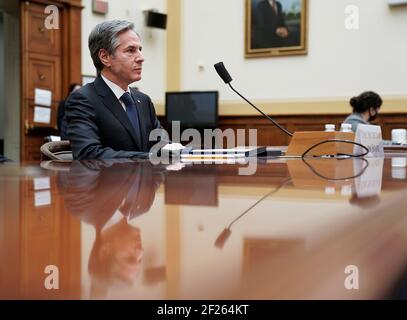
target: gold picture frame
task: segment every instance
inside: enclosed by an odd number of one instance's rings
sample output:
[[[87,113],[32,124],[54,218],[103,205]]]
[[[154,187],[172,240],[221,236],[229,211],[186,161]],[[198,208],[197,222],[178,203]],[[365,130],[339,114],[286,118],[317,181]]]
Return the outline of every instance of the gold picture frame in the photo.
[[[303,55],[307,54],[307,28],[308,14],[307,10],[308,4],[308,0],[279,0],[274,2],[271,0],[246,0],[245,47],[245,58],[251,58],[296,55]]]

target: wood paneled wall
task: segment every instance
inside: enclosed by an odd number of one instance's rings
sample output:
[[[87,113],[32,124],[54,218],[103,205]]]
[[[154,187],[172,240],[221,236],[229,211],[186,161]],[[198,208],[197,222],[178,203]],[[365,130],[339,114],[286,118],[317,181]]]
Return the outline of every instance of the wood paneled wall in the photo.
[[[257,129],[257,145],[277,146],[282,145],[288,145],[290,138],[282,132],[266,119],[260,116],[221,116],[219,119],[219,128],[223,130],[229,128],[236,130],[239,129],[246,129],[246,141],[248,141],[248,129]],[[280,124],[292,132],[299,131],[320,131],[324,130],[324,125],[328,123],[335,124],[338,131],[342,122],[347,116],[339,113],[338,115],[308,115],[286,116],[274,116],[273,118]],[[382,130],[383,139],[391,139],[391,130],[395,128],[407,128],[407,113],[393,114],[385,114],[381,113],[375,123],[381,126]],[[159,117],[165,127],[164,117]]]

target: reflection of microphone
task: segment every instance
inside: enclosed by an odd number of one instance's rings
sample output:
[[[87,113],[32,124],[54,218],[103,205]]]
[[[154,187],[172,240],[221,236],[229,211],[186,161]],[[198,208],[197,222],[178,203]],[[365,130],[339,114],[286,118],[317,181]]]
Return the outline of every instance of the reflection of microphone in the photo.
[[[232,225],[261,202],[268,197],[273,194],[277,192],[291,180],[291,178],[288,179],[284,181],[274,189],[265,195],[259,200],[246,210],[229,224],[227,228],[225,228],[215,241],[215,247],[222,249],[227,240],[231,234],[231,229]]]
[[[232,79],[225,67],[222,61],[214,65],[216,71],[225,83],[229,85],[231,89],[243,99],[260,113],[277,127],[285,133],[290,136],[293,136],[293,134],[283,127],[270,117],[267,115],[247,99],[243,96],[231,86],[230,81],[231,83]]]
[[[230,226],[228,226],[228,227],[224,229],[220,235],[218,237],[215,242],[215,247],[219,248],[223,248],[224,245],[231,234]]]

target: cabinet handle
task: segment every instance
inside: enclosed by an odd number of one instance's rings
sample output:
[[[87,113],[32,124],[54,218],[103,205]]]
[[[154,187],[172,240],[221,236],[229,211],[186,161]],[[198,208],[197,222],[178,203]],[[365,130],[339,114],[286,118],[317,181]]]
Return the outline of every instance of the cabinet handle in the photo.
[[[39,27],[38,30],[40,33],[44,33],[45,32],[45,28],[43,27]]]
[[[38,78],[41,80],[44,80],[45,79],[45,75],[41,73],[42,74],[38,74]]]

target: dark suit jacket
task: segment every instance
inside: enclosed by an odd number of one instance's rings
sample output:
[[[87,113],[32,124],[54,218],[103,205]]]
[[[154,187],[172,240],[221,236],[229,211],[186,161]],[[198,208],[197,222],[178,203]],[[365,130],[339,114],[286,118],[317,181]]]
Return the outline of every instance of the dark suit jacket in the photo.
[[[93,83],[89,83],[71,94],[68,98],[65,104],[65,109],[68,126],[68,136],[71,143],[74,159],[104,159],[140,157],[146,157],[152,145],[149,141],[149,135],[152,130],[157,128],[161,128],[160,123],[157,119],[152,101],[148,96],[140,92],[135,89],[131,89],[131,95],[136,104],[140,122],[141,136],[137,136],[135,131],[125,111],[117,98],[100,76],[98,76]]]
[[[284,45],[284,39],[276,35],[276,29],[280,27],[286,27],[284,16],[281,3],[277,1],[277,15],[267,0],[262,0],[264,1],[259,2],[254,12],[253,17],[253,39],[252,48],[265,48],[280,47]]]
[[[59,132],[61,133],[61,129],[62,123],[65,113],[65,99],[63,100],[61,100],[58,105],[57,118],[57,124]]]
[[[66,118],[65,113],[65,104],[66,100],[64,99],[65,100],[61,100],[58,107],[57,119],[57,123],[60,137],[61,137],[61,140],[68,140],[67,127],[68,127]]]

